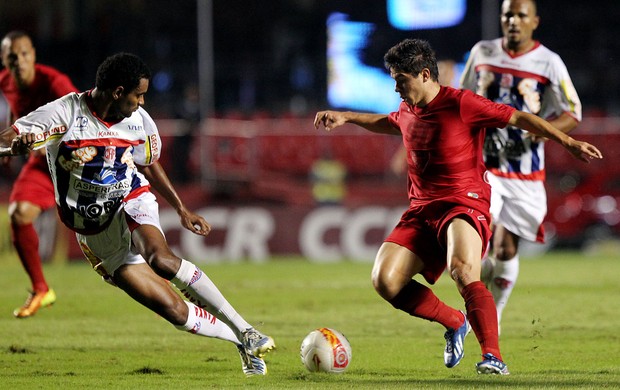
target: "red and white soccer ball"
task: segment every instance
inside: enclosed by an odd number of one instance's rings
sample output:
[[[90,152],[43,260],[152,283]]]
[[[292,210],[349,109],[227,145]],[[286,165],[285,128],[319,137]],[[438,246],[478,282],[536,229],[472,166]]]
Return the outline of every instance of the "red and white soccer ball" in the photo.
[[[321,328],[312,331],[306,336],[302,342],[300,351],[302,364],[311,372],[341,373],[345,371],[351,362],[352,354],[352,350],[349,342],[343,334],[336,330],[329,328]]]

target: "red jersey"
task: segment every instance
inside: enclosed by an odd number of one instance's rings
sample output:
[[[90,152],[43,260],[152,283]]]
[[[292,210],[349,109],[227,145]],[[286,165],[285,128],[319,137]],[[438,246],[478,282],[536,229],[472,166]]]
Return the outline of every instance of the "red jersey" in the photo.
[[[490,187],[484,179],[485,167],[482,154],[485,127],[505,127],[515,109],[509,106],[495,103],[472,92],[442,86],[437,96],[424,107],[412,107],[403,102],[399,105],[399,110],[390,114],[388,118],[392,125],[400,129],[407,152],[409,198],[411,206],[423,206],[434,200],[464,196],[475,199],[484,199],[488,202]]]
[[[0,70],[0,89],[4,95],[10,108],[12,115],[12,121],[24,116],[39,107],[71,92],[79,92],[67,75],[51,67],[40,64],[35,64],[35,76],[32,84],[23,90],[19,89],[15,81],[7,69]]]
[[[71,81],[68,76],[52,67],[40,64],[35,64],[35,76],[33,82],[26,89],[20,90],[17,84],[7,68],[0,71],[0,89],[5,97],[11,111],[11,122],[33,111],[39,107],[59,98],[71,92],[78,92],[78,90]],[[36,168],[47,171],[47,163],[44,155],[40,153],[32,153],[28,164],[36,166]]]

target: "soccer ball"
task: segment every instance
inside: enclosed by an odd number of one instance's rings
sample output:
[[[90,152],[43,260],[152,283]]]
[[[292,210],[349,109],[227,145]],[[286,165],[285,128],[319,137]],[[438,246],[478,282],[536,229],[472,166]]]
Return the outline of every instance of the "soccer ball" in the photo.
[[[302,342],[300,350],[301,360],[305,367],[311,372],[341,373],[345,371],[351,362],[352,354],[350,343],[343,334],[336,330],[329,328],[321,328],[312,331],[306,336]]]

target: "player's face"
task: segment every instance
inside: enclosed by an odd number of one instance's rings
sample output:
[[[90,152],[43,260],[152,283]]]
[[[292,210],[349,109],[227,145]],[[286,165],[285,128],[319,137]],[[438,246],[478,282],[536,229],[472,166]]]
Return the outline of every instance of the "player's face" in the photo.
[[[1,49],[2,57],[2,63],[10,72],[19,86],[27,86],[31,84],[34,79],[35,69],[36,53],[31,41],[28,37],[21,37],[13,40],[6,39],[2,41]]]
[[[120,96],[116,102],[117,112],[119,117],[129,117],[141,106],[143,106],[145,101],[144,98],[149,86],[149,80],[143,78],[135,89],[127,92],[123,91]]]
[[[401,72],[393,69],[390,71],[390,75],[395,81],[395,90],[404,102],[411,106],[419,105],[425,103],[424,99],[425,95],[424,82],[422,73],[415,76],[409,73]]]
[[[501,26],[505,42],[508,49],[518,51],[525,48],[531,43],[534,30],[538,27],[539,19],[534,4],[529,0],[503,0],[501,12]]]

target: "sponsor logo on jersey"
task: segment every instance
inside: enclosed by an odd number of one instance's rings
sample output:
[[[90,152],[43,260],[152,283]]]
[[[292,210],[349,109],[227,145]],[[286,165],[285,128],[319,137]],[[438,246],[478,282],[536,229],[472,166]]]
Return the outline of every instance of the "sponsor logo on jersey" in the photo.
[[[97,194],[109,194],[113,192],[118,192],[121,194],[132,187],[128,181],[121,181],[109,186],[103,186],[100,184],[87,182],[80,180],[73,183],[73,189],[79,191]]]
[[[49,130],[46,130],[40,133],[35,134],[35,142],[40,142],[45,140],[51,136],[65,133],[67,131],[67,127],[63,125],[60,125],[53,127]]]
[[[119,137],[119,133],[117,131],[107,130],[99,130],[97,134],[98,137]]]
[[[76,117],[74,124],[77,129],[81,131],[82,131],[88,127],[88,125],[89,121],[87,117],[81,116],[77,116],[79,117]]]
[[[89,220],[95,220],[104,215],[108,215],[115,211],[121,203],[121,198],[110,200],[101,203],[81,204],[76,207],[70,205],[68,208],[71,212],[76,213]]]
[[[115,176],[115,171],[107,167],[104,167],[98,174],[94,175],[94,178],[93,183],[99,182],[97,183],[104,185],[109,185],[114,184],[118,182]]]
[[[134,125],[128,124],[130,125],[127,125],[128,130],[137,131],[141,131],[143,130],[143,126],[141,125]]]
[[[151,154],[154,155],[158,155],[159,153],[160,144],[159,144],[157,136],[154,134],[153,134],[149,136],[150,140],[151,148]]]

